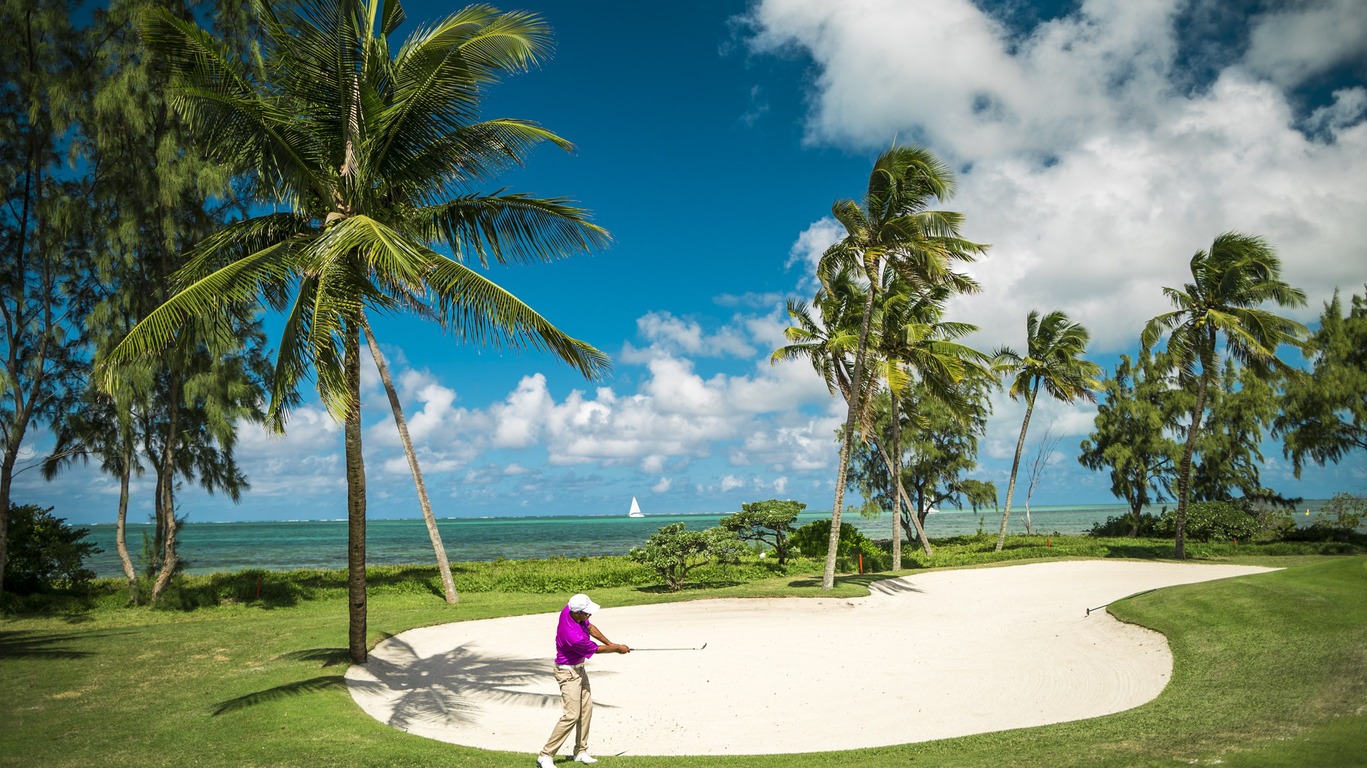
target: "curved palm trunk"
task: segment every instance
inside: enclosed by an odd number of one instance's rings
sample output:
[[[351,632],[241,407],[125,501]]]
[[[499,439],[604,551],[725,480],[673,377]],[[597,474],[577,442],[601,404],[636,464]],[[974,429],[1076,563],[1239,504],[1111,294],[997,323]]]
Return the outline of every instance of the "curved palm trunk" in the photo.
[[[349,618],[348,637],[350,657],[354,663],[362,664],[367,661],[366,530],[366,483],[362,450],[359,343],[358,329],[348,323],[345,342],[344,363],[346,381],[350,402],[345,419],[345,459],[347,480],[348,536],[348,610]]]
[[[1178,502],[1175,518],[1175,559],[1185,559],[1185,529],[1190,491],[1191,462],[1193,457],[1195,444],[1203,414],[1208,391],[1208,367],[1203,363],[1203,371],[1199,380],[1197,396],[1191,415],[1191,421],[1178,475]]]
[[[895,489],[894,496],[892,534],[892,570],[897,571],[902,569],[902,556],[901,541],[902,535],[901,512],[901,499],[903,492],[901,469],[900,430],[900,419],[897,394],[890,392],[890,405],[892,449],[893,465],[889,468],[892,473]]]
[[[1025,438],[1039,387],[1039,382],[1037,379],[1027,401],[1027,407],[1019,435],[1012,465],[998,539],[994,551],[999,552],[1003,549],[1017,476]]]
[[[914,511],[917,507],[910,499],[904,486],[899,482],[897,486],[897,492],[903,506],[910,511],[907,516],[921,543],[924,552],[929,556],[933,555],[933,549],[925,534],[922,520]],[[885,463],[891,472],[894,462],[880,444],[879,449]]]
[[[839,542],[839,534],[852,440],[856,421],[860,412],[860,398],[868,337],[870,332],[875,286],[871,284],[864,308],[850,389],[847,417],[842,438],[828,550],[822,581],[822,591],[832,591],[834,584],[834,575]]]
[[[130,480],[133,455],[131,440],[125,444],[123,469],[120,475],[120,494],[116,526],[116,548],[128,586],[130,603],[137,604],[137,575],[127,547],[126,536],[126,520],[130,491]]]
[[[459,600],[448,559],[435,519],[417,458],[398,396],[388,370],[368,323],[363,321],[363,331],[389,400],[394,418],[414,480],[420,506],[433,548],[443,586],[445,599],[448,604],[457,604]]]

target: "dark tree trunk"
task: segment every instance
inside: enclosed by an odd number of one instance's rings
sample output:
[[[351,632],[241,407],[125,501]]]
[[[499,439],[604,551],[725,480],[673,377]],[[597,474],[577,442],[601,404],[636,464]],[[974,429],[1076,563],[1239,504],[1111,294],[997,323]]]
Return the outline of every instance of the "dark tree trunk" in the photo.
[[[350,402],[345,419],[345,457],[347,481],[348,537],[348,563],[349,653],[353,663],[366,664],[368,652],[367,631],[366,557],[366,483],[362,449],[362,436],[360,386],[359,329],[353,325],[347,324],[344,357],[344,371]]]
[[[168,585],[178,566],[176,531],[176,516],[174,498],[175,472],[175,454],[178,444],[181,388],[179,377],[173,375],[167,404],[169,411],[166,438],[161,459],[161,467],[159,471],[157,508],[163,536],[161,544],[161,568],[152,590],[151,602],[155,604]]]
[[[1178,475],[1178,501],[1175,517],[1175,559],[1185,559],[1185,531],[1191,484],[1191,465],[1196,441],[1204,411],[1204,405],[1207,398],[1208,386],[1207,366],[1203,363],[1203,370],[1198,385],[1197,398],[1191,413],[1191,421]]]
[[[8,517],[10,505],[11,486],[14,466],[17,461],[18,443],[10,443],[6,448],[3,458],[0,462],[0,592],[3,592],[4,583],[3,578],[8,555]]]

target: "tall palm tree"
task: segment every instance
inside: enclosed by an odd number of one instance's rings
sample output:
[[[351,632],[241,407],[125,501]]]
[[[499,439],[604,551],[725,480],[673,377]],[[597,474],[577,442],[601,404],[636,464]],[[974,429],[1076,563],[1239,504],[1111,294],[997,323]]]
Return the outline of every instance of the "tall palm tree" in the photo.
[[[172,103],[206,144],[210,155],[243,175],[261,202],[281,209],[232,224],[199,244],[178,276],[179,292],[142,321],[111,356],[113,364],[167,347],[186,318],[214,314],[224,301],[263,301],[286,318],[271,385],[268,423],[281,431],[302,377],[314,372],[320,397],[332,416],[343,422],[348,492],[349,649],[354,662],[366,661],[365,474],[361,451],[360,336],[370,313],[408,312],[438,323],[462,340],[549,351],[593,379],[610,365],[604,353],[567,335],[466,263],[550,260],[606,245],[609,236],[569,201],[502,192],[482,193],[480,187],[545,140],[568,150],[570,143],[534,123],[512,119],[478,120],[480,92],[501,76],[537,65],[549,46],[549,28],[535,15],[472,5],[420,29],[395,49],[390,38],[406,17],[398,0],[305,0],[296,7],[257,2],[262,31],[259,54],[243,62],[205,31],[164,11],[149,10],[140,23],[149,47],[167,65],[173,81]]]
[[[951,198],[955,187],[952,171],[929,152],[918,147],[892,147],[876,160],[862,201],[840,200],[833,205],[832,214],[845,229],[845,236],[826,250],[817,269],[823,281],[847,265],[856,265],[867,287],[851,374],[855,382],[863,379],[876,294],[885,286],[885,273],[891,269],[916,290],[945,285],[961,293],[979,290],[976,281],[952,268],[958,262],[971,262],[987,248],[959,237],[962,214],[930,209],[931,204]],[[842,436],[829,543],[822,584],[823,591],[832,590],[851,444],[855,427],[863,411],[862,393],[857,387],[852,392]]]
[[[995,548],[998,553],[1003,548],[1020,461],[1032,413],[1039,392],[1042,387],[1054,398],[1068,403],[1080,398],[1095,402],[1094,390],[1100,388],[1101,366],[1081,358],[1089,340],[1089,332],[1080,324],[1071,321],[1063,311],[1053,311],[1041,319],[1037,310],[1032,310],[1027,316],[1027,349],[1024,357],[1006,347],[996,352],[1000,368],[1016,374],[1008,391],[1012,399],[1024,399],[1026,408],[1014,456],[1006,494],[999,535]]]
[[[1186,439],[1178,469],[1174,551],[1178,559],[1185,558],[1185,523],[1191,488],[1191,465],[1210,386],[1218,380],[1221,356],[1218,342],[1223,339],[1225,353],[1260,376],[1290,369],[1275,354],[1283,343],[1303,348],[1309,332],[1303,325],[1258,307],[1269,301],[1283,307],[1305,306],[1305,294],[1281,280],[1281,263],[1272,246],[1263,237],[1228,231],[1216,237],[1208,250],[1198,251],[1190,261],[1192,280],[1180,290],[1168,287],[1162,289],[1177,309],[1149,320],[1140,338],[1145,349],[1151,349],[1165,329],[1170,332],[1167,349],[1178,369],[1180,383],[1196,388]]]
[[[890,395],[890,449],[891,465],[888,470],[895,484],[892,537],[892,559],[894,571],[901,568],[902,515],[899,508],[905,496],[902,485],[899,406],[906,387],[915,379],[930,393],[949,402],[960,396],[958,384],[971,375],[988,375],[989,356],[956,341],[977,330],[975,325],[944,321],[944,306],[951,293],[949,287],[942,285],[916,291],[892,272],[889,288],[882,293],[879,330],[872,345],[876,352],[872,360],[876,378],[887,385]],[[920,528],[918,509],[910,518],[927,555],[931,554],[930,542]]]

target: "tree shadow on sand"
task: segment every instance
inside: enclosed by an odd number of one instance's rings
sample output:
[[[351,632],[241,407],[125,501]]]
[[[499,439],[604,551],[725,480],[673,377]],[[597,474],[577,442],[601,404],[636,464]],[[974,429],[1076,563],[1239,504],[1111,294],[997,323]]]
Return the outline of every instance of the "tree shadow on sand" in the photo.
[[[924,591],[903,578],[889,579],[885,578],[870,582],[868,585],[870,591],[888,595],[892,595],[906,593],[923,593]]]
[[[920,592],[921,590],[887,572],[880,573],[850,574],[837,575],[835,581],[839,584],[854,584],[862,586],[871,590],[889,594],[901,592]],[[787,586],[795,588],[811,588],[820,587],[822,582],[820,577],[814,577],[791,580]]]
[[[396,637],[384,642],[381,653],[372,653],[365,668],[376,680],[347,680],[352,689],[397,696],[387,725],[404,730],[422,724],[473,722],[479,713],[479,701],[514,702],[538,709],[560,708],[561,696],[521,690],[527,683],[550,676],[546,659],[506,659],[476,652],[464,644],[444,653],[419,658],[410,645]]]

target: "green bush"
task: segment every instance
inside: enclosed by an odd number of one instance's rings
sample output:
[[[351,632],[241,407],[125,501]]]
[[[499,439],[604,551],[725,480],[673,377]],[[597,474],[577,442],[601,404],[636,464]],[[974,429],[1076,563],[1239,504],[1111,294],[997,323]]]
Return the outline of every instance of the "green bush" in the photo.
[[[842,523],[837,551],[837,570],[845,572],[857,570],[859,555],[863,553],[864,571],[887,570],[890,566],[890,555],[854,526]],[[796,530],[789,536],[789,546],[803,556],[824,560],[827,554],[831,527],[831,519],[814,520]]]
[[[1236,539],[1250,541],[1263,530],[1263,526],[1258,516],[1249,512],[1237,504],[1227,501],[1211,501],[1193,504],[1188,508],[1185,537],[1197,541],[1227,541]],[[1166,510],[1159,519],[1157,533],[1161,537],[1175,537],[1176,510]]]
[[[5,590],[17,595],[27,595],[57,591],[84,592],[96,575],[83,564],[86,557],[102,550],[83,540],[90,530],[68,526],[64,519],[52,516],[52,508],[10,504],[8,527],[8,553],[4,573]]]
[[[1312,524],[1311,528],[1321,528],[1342,540],[1346,540],[1348,535],[1358,530],[1367,518],[1367,498],[1339,492],[1323,508]]]
[[[672,591],[680,591],[688,572],[712,562],[736,563],[745,547],[732,533],[720,528],[711,528],[701,531],[687,530],[682,522],[663,526],[647,540],[645,546],[632,549],[628,557],[654,570]]]
[[[765,543],[772,547],[777,555],[779,565],[786,564],[789,546],[787,538],[797,517],[806,505],[798,501],[772,499],[765,501],[743,503],[741,512],[721,518],[719,526],[737,535],[741,540]]]
[[[1132,523],[1132,516],[1128,513],[1119,516],[1108,517],[1104,523],[1094,523],[1088,534],[1089,536],[1110,538],[1129,537]],[[1153,537],[1158,536],[1160,517],[1143,511],[1139,515],[1137,537]]]

